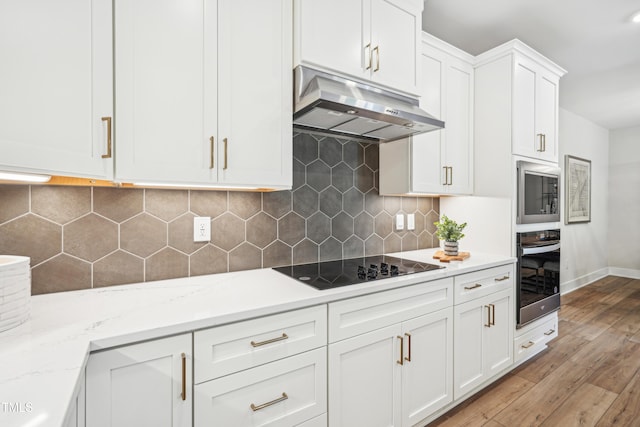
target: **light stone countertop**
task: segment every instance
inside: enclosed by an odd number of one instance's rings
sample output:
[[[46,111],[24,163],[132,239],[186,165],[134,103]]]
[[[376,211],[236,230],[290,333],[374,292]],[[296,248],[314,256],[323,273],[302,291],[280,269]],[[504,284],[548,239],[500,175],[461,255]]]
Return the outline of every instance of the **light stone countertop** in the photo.
[[[72,400],[79,389],[82,376],[90,351],[102,349],[296,309],[405,286],[515,262],[515,258],[475,253],[463,262],[441,263],[448,268],[327,290],[319,291],[270,269],[263,269],[142,283],[34,296],[30,320],[18,327],[0,334],[0,427],[62,426]],[[436,248],[389,255],[438,264],[432,257]]]

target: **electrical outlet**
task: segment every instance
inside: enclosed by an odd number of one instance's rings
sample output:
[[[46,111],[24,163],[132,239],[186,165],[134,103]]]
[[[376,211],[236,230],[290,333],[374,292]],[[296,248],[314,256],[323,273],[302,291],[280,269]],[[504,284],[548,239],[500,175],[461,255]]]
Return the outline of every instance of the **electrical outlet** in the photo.
[[[413,214],[407,214],[407,230],[415,230],[415,214],[411,213]]]
[[[194,217],[194,227],[193,232],[194,238],[194,242],[207,242],[211,240],[211,217]]]
[[[404,228],[404,215],[400,213],[396,215],[396,230],[403,230]]]

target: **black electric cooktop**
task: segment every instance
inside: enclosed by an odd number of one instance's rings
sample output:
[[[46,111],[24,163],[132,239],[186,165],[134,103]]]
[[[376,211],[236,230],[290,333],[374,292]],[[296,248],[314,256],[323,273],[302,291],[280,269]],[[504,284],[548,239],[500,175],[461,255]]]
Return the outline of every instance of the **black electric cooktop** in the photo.
[[[392,277],[439,269],[444,267],[432,264],[383,255],[356,258],[279,267],[273,269],[319,290],[323,290],[384,279]]]

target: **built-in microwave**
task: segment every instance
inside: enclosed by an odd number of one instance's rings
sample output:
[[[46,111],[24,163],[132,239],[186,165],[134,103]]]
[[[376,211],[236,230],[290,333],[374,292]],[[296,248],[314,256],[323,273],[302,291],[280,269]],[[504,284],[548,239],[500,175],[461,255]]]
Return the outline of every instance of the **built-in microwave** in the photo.
[[[516,224],[527,224],[553,222],[560,222],[560,180],[561,172],[560,167],[523,161],[517,161],[517,211]]]

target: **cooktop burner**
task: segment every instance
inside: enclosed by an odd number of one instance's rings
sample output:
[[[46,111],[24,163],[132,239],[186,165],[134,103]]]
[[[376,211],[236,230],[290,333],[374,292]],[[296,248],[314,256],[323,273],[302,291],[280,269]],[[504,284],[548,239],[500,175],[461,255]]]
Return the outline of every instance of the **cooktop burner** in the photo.
[[[279,272],[320,290],[324,290],[398,276],[439,269],[444,267],[432,264],[420,262],[384,255],[365,257],[288,266],[273,268]]]

